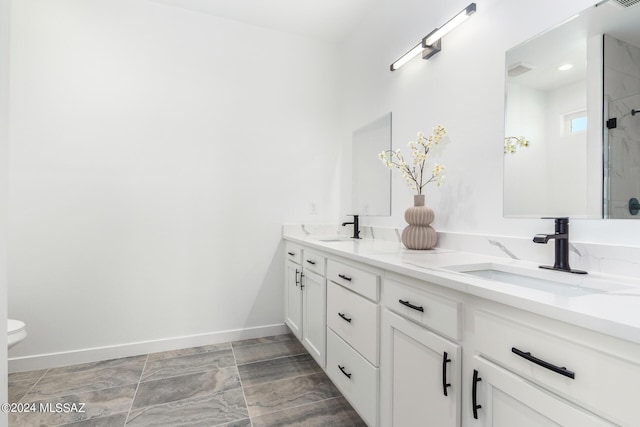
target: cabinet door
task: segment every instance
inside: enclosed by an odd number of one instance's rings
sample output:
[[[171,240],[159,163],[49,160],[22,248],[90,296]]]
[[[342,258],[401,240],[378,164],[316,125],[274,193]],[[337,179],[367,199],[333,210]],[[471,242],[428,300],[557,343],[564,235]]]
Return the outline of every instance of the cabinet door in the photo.
[[[614,426],[602,419],[536,386],[522,378],[488,361],[480,356],[476,356],[474,361],[476,366],[475,373],[470,373],[470,377],[472,393],[471,411],[476,407],[474,416],[478,421],[477,425],[485,427],[545,427],[549,426],[580,427]]]
[[[385,309],[382,315],[381,375],[381,425],[397,427],[413,427],[417,425],[445,427],[460,427],[461,373],[461,350],[459,346],[412,322]]]
[[[326,328],[326,279],[319,275],[309,271],[305,271],[303,279],[303,337],[302,342],[305,347],[321,367],[325,368]]]
[[[300,283],[301,279],[301,267],[290,261],[286,261],[285,304],[285,321],[292,332],[298,339],[302,339],[302,295]]]

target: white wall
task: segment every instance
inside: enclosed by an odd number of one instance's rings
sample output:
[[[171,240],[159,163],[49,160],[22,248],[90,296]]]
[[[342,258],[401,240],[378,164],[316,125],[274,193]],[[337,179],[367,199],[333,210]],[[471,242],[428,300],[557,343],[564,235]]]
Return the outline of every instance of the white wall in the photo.
[[[283,324],[283,262],[280,245],[282,223],[295,221],[318,222],[337,218],[340,187],[336,183],[341,160],[337,131],[335,46],[329,44],[143,0],[21,0],[13,2],[11,41],[11,119],[9,277],[9,316],[26,321],[29,337],[11,352],[15,358],[278,324]],[[317,203],[318,215],[309,216],[309,203]]]
[[[547,116],[546,121],[548,138],[546,142],[549,146],[546,161],[547,165],[546,184],[545,188],[549,191],[550,205],[555,208],[546,216],[568,216],[575,217],[586,216],[587,212],[587,157],[587,131],[574,134],[569,134],[563,119],[567,114],[587,109],[587,82],[583,80],[547,92]],[[602,200],[602,194],[598,193],[592,196]]]
[[[9,4],[7,0],[0,0],[0,324],[6,324],[7,314],[7,268],[6,264],[7,228],[7,211],[8,175],[7,171],[9,134],[8,129],[8,113],[9,103],[8,99],[9,89],[8,65],[9,61],[8,47],[9,39]],[[5,334],[0,334],[0,403],[8,402],[7,391],[7,338]],[[7,426],[7,414],[0,412],[0,426]]]
[[[345,99],[342,105],[343,133],[387,111],[393,111],[393,138],[395,147],[403,148],[419,129],[427,132],[439,122],[449,130],[450,143],[441,160],[447,167],[447,183],[439,190],[431,186],[427,191],[427,201],[436,211],[435,229],[443,231],[495,234],[528,237],[553,230],[552,222],[535,219],[503,219],[502,194],[505,51],[593,4],[592,0],[551,1],[499,0],[477,1],[477,14],[443,39],[442,51],[430,60],[415,59],[396,72],[389,72],[389,65],[427,34],[467,5],[467,1],[444,2],[411,0],[381,0],[378,8],[372,10],[344,45],[341,54]],[[634,222],[615,220],[572,220],[572,240],[637,246],[640,225]],[[394,175],[392,217],[384,219],[364,219],[363,223],[377,225],[395,225],[404,223],[403,212],[411,203],[411,194],[400,177]]]
[[[546,211],[550,205],[550,194],[545,190],[549,174],[547,161],[549,148],[546,124],[546,113],[548,109],[548,100],[545,92],[537,89],[514,83],[508,83],[508,102],[505,115],[505,136],[524,136],[530,140],[530,147],[517,147],[515,153],[508,153],[504,155],[504,215],[510,217],[520,217],[527,216],[534,212]]]

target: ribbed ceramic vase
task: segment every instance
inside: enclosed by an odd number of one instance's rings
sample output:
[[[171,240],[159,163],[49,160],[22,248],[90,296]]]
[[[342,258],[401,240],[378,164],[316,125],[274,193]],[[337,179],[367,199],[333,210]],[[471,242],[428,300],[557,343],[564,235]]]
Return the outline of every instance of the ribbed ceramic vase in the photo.
[[[405,220],[409,225],[403,229],[401,238],[404,245],[409,249],[426,250],[435,247],[437,240],[437,234],[434,228],[430,226],[435,217],[433,210],[425,205],[425,195],[414,195],[414,206],[409,208],[405,212]]]

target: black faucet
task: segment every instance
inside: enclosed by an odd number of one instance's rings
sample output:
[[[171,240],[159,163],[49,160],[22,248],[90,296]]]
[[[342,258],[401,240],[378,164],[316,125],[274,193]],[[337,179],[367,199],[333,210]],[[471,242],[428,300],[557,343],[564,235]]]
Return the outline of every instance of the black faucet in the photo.
[[[359,225],[359,215],[347,215],[349,216],[353,216],[354,219],[353,222],[346,222],[342,223],[342,226],[351,225],[353,225],[353,234],[352,238],[356,239],[360,239],[359,234],[360,234]]]
[[[569,218],[565,217],[559,218],[542,218],[545,219],[555,219],[555,233],[550,235],[542,234],[534,235],[533,242],[546,244],[551,239],[555,239],[555,261],[553,266],[539,266],[539,268],[555,270],[579,274],[587,274],[586,271],[571,269],[569,265]]]

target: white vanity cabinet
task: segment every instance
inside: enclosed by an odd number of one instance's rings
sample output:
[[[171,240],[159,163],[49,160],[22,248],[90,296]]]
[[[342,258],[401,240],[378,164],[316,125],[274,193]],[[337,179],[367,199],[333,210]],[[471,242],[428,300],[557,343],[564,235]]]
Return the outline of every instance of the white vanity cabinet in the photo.
[[[640,362],[637,345],[532,314],[485,303],[473,311],[475,351],[479,355],[473,363],[482,381],[477,386],[470,371],[472,389],[480,387],[478,402],[485,409],[473,413],[487,426],[513,425],[550,425],[551,420],[563,426],[619,425],[628,426],[639,425],[637,407],[640,400]],[[523,406],[530,410],[515,410],[511,415],[507,410]],[[536,423],[525,424],[524,420],[536,420],[541,417]]]
[[[605,331],[597,317],[574,313],[555,300],[567,297],[550,295],[549,303],[541,302],[491,288],[490,293],[474,282],[436,270],[412,270],[411,265],[391,256],[389,263],[381,262],[381,254],[371,259],[348,250],[342,258],[334,248],[325,252],[313,245],[308,247],[286,242],[286,323],[325,370],[328,376],[369,426],[396,427],[411,426],[457,427],[640,426],[640,343],[611,336],[618,324],[610,323]],[[633,318],[618,327],[634,328]]]
[[[379,302],[380,272],[372,268],[338,258],[330,257],[327,262],[328,295],[327,310],[327,374],[342,393],[369,426],[373,427],[378,426],[379,352]]]
[[[286,271],[285,288],[285,322],[294,334],[303,344],[307,350],[321,367],[325,368],[326,346],[326,281],[325,277],[326,257],[318,252],[287,242],[285,249],[286,261],[285,267]]]
[[[302,247],[286,241],[285,248],[285,322],[293,334],[300,340],[302,340],[302,292],[301,283],[302,267],[301,263],[302,257]]]
[[[521,377],[477,355],[474,361],[475,368],[471,379],[472,383],[472,398],[471,402],[474,420],[473,425],[485,427],[555,427],[559,426],[570,427],[601,427],[614,425],[535,385]]]
[[[416,282],[407,279],[386,278],[383,284],[383,305],[381,335],[381,426],[412,427],[418,425],[445,427],[459,427],[461,423],[461,369],[461,345],[441,335],[458,337],[459,330],[461,303],[441,297],[411,284]]]

